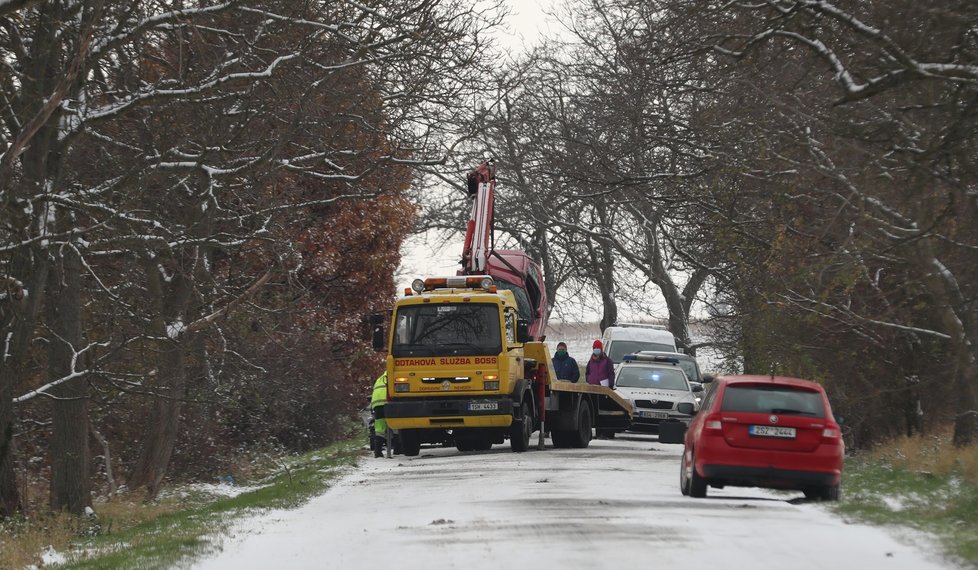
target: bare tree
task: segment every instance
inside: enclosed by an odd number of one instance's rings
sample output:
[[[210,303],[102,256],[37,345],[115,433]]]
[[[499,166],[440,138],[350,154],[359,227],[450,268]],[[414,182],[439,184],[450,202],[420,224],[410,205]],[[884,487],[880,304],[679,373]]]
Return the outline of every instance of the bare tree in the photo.
[[[282,238],[289,212],[382,196],[386,190],[376,173],[441,160],[437,129],[462,111],[485,47],[479,32],[495,23],[495,6],[482,6],[479,13],[466,4],[441,1],[297,4],[268,2],[181,3],[92,1],[51,1],[23,7],[17,18],[1,16],[0,43],[9,59],[0,74],[2,128],[0,206],[0,273],[20,300],[0,299],[5,351],[0,367],[0,421],[7,441],[0,449],[0,489],[4,515],[19,508],[11,465],[13,434],[11,400],[21,405],[41,395],[56,398],[56,408],[70,411],[54,428],[87,434],[84,400],[86,381],[109,382],[95,388],[149,396],[151,413],[131,483],[156,493],[172,453],[187,387],[186,360],[193,354],[207,354],[201,333],[231,311],[289,251],[287,244],[253,250],[267,256],[243,275],[224,263],[240,248]],[[40,385],[30,385],[27,355],[46,288],[59,296],[44,315],[51,332],[48,379]],[[77,511],[90,501],[72,478],[88,479],[74,462],[53,489],[52,505]],[[65,438],[66,457],[87,460],[87,442]],[[151,365],[134,365],[134,352],[154,354]],[[99,355],[79,361],[87,346],[104,347]],[[91,322],[78,324],[87,301]],[[80,292],[83,278],[94,286]]]

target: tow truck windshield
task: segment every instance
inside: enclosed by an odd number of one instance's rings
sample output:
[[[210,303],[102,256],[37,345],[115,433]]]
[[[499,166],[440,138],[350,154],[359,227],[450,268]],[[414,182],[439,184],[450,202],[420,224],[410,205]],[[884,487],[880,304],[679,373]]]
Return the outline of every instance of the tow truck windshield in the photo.
[[[395,315],[393,328],[394,336],[391,353],[394,357],[417,356],[445,356],[468,355],[478,356],[499,355],[502,350],[499,306],[492,304],[461,303],[457,304],[434,304],[400,306]]]

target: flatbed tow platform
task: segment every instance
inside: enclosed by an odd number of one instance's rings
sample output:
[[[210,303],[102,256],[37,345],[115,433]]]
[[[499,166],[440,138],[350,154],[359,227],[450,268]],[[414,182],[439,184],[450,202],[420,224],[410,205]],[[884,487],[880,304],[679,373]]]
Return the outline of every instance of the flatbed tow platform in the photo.
[[[546,387],[541,416],[546,430],[550,432],[555,447],[586,447],[590,441],[592,428],[596,429],[599,435],[603,433],[609,434],[630,428],[633,411],[630,401],[622,397],[611,388],[579,382],[570,382],[557,379],[550,366],[539,367],[546,371]],[[523,345],[528,361],[551,363],[549,351],[543,342],[529,342]]]

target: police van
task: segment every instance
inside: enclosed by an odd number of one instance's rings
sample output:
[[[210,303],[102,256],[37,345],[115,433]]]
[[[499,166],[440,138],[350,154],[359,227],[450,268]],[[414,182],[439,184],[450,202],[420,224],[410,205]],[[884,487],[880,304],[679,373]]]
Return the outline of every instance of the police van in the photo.
[[[617,367],[625,355],[643,351],[669,352],[674,353],[678,352],[675,337],[666,327],[659,325],[631,323],[621,323],[607,328],[603,331],[602,342],[605,352]]]

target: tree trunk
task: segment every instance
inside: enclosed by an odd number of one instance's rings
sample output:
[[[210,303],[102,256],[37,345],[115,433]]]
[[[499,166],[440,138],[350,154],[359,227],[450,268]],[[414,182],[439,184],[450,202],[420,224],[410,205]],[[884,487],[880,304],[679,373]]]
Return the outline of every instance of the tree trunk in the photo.
[[[178,268],[174,268],[175,274],[167,284],[162,278],[160,260],[154,257],[146,261],[147,288],[152,306],[154,333],[159,337],[158,360],[154,400],[145,427],[140,453],[128,481],[130,489],[145,488],[149,497],[156,497],[165,474],[176,442],[186,385],[185,354],[185,336],[182,331],[192,290],[192,281]]]
[[[128,482],[131,489],[146,488],[148,498],[153,498],[157,495],[166,472],[176,441],[185,388],[184,350],[180,342],[166,341],[161,343],[158,370],[159,381],[155,398],[144,428],[144,435],[139,455]]]
[[[54,397],[52,416],[50,503],[52,510],[70,512],[80,516],[91,503],[90,453],[88,443],[89,426],[86,381],[82,378],[76,378],[50,389],[48,393]],[[55,333],[48,343],[48,373],[51,381],[63,378],[78,371],[77,353],[82,343],[80,280],[81,261],[75,249],[65,247],[49,275],[47,311],[48,323]]]
[[[14,250],[10,267],[12,276],[29,276],[25,284],[24,299],[15,305],[8,299],[4,301],[3,318],[5,326],[1,329],[0,348],[2,355],[0,359],[0,517],[8,517],[20,511],[22,506],[14,470],[14,420],[13,405],[14,389],[25,384],[30,343],[34,333],[36,318],[43,299],[42,291],[47,278],[48,266],[46,253],[42,249],[25,247]]]
[[[602,303],[602,316],[599,326],[602,332],[608,327],[617,324],[618,320],[617,303],[615,297],[615,282],[613,257],[609,247],[601,242],[591,247],[592,268],[596,271],[595,276]]]
[[[978,383],[978,367],[975,362],[973,354],[966,352],[967,347],[959,347],[959,365],[955,373],[954,391],[955,397],[955,417],[953,437],[953,443],[955,447],[962,448],[970,445],[978,439],[978,397],[976,397],[976,383]]]
[[[689,308],[692,304],[686,302],[686,298],[679,290],[664,261],[664,256],[657,232],[658,228],[653,225],[645,228],[647,242],[650,246],[649,278],[658,286],[667,306],[668,311],[669,329],[676,339],[677,347],[688,352],[691,343],[689,328]],[[683,293],[694,295],[695,291]]]
[[[20,510],[21,504],[13,468],[14,446],[13,390],[25,385],[29,369],[28,362],[37,316],[42,304],[49,266],[47,247],[37,240],[31,245],[23,245],[14,249],[8,266],[10,275],[25,282],[26,296],[23,304],[0,331],[2,352],[0,359],[0,515],[8,516]],[[56,109],[30,139],[20,158],[20,178],[12,184],[9,176],[1,183],[10,184],[2,212],[9,215],[12,243],[38,237],[47,232],[47,203],[35,203],[31,212],[26,211],[23,206],[35,197],[50,192],[51,183],[58,178],[61,154],[57,152],[60,114]],[[23,94],[13,105],[13,111],[21,118],[35,117],[49,101],[49,96],[63,76],[62,61],[63,6],[56,3],[42,3],[38,10],[38,20],[30,45],[29,57],[23,60]]]
[[[978,438],[978,394],[975,386],[978,381],[978,356],[975,351],[978,346],[978,323],[971,308],[971,300],[965,297],[957,281],[958,277],[937,257],[929,240],[920,240],[917,245],[918,260],[921,264],[925,277],[924,282],[935,299],[941,320],[950,338],[950,347],[955,363],[953,384],[955,388],[955,426],[953,440],[955,446],[961,447],[969,445]]]

